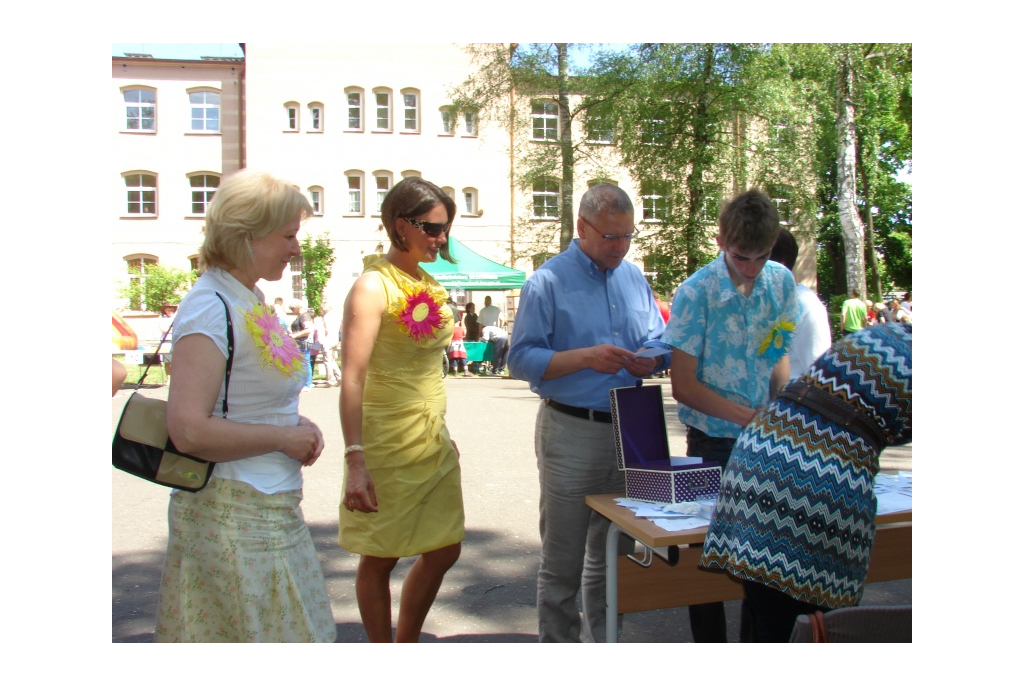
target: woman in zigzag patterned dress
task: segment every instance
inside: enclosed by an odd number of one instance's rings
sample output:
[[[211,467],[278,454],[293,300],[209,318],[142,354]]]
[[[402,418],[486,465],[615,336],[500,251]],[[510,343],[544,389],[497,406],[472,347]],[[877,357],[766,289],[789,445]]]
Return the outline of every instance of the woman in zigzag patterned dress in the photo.
[[[869,327],[841,339],[777,397],[746,427],[737,442],[723,476],[717,504],[705,542],[701,567],[725,570],[744,582],[744,593],[742,637],[759,641],[788,641],[798,615],[821,610],[853,606],[860,601],[874,538],[876,505],[872,482],[879,468],[879,453],[885,446],[905,443],[911,439],[912,377],[912,328],[909,324],[896,323]]]

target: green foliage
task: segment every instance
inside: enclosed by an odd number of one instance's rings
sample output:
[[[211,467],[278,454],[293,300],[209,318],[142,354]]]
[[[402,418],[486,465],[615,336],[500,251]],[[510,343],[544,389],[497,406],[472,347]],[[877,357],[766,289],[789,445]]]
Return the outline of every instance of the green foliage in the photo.
[[[138,267],[129,267],[130,279],[128,285],[120,289],[121,296],[128,300],[128,309],[134,311],[142,311],[159,312],[164,304],[177,305],[199,277],[197,272],[164,267],[159,264],[146,264],[143,275]]]
[[[318,236],[315,240],[307,234],[302,243],[302,272],[308,309],[312,312],[320,314],[324,289],[332,274],[332,266],[335,261],[334,249],[330,244],[329,238],[325,235]]]

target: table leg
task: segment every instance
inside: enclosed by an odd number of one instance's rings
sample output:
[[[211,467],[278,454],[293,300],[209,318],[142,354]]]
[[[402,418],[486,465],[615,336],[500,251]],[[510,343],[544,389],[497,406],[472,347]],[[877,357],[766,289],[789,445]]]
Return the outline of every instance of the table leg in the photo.
[[[606,643],[617,643],[618,613],[618,537],[620,533],[624,533],[618,525],[613,522],[609,525],[606,541]]]

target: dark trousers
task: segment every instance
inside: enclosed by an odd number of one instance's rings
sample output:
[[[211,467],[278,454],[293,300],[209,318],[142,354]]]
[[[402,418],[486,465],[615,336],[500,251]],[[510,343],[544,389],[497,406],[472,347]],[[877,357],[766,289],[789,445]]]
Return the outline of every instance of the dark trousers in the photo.
[[[720,602],[709,603],[689,606],[689,619],[694,641],[699,643],[720,642],[727,642],[727,636],[724,603]],[[713,437],[694,427],[687,426],[687,456],[699,457],[707,461],[716,462],[724,469],[728,461],[736,439],[732,438]]]
[[[776,643],[789,642],[798,616],[813,613],[819,610],[826,612],[830,609],[794,599],[785,593],[756,582],[743,580],[745,597],[743,604],[741,627],[741,642]]]

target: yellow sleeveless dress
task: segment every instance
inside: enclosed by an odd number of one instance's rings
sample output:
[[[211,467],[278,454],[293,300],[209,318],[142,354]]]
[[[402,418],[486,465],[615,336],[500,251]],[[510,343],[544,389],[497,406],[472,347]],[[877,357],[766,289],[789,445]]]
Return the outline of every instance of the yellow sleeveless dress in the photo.
[[[451,339],[453,328],[452,313],[446,304],[447,291],[419,267],[417,281],[377,254],[364,257],[364,273],[378,274],[385,288],[387,305],[368,368],[363,397],[362,439],[364,458],[374,482],[379,511],[374,513],[351,512],[339,504],[339,546],[355,553],[388,558],[413,556],[453,544],[464,540],[464,514],[459,461],[445,425],[446,393],[441,375],[442,357]]]

